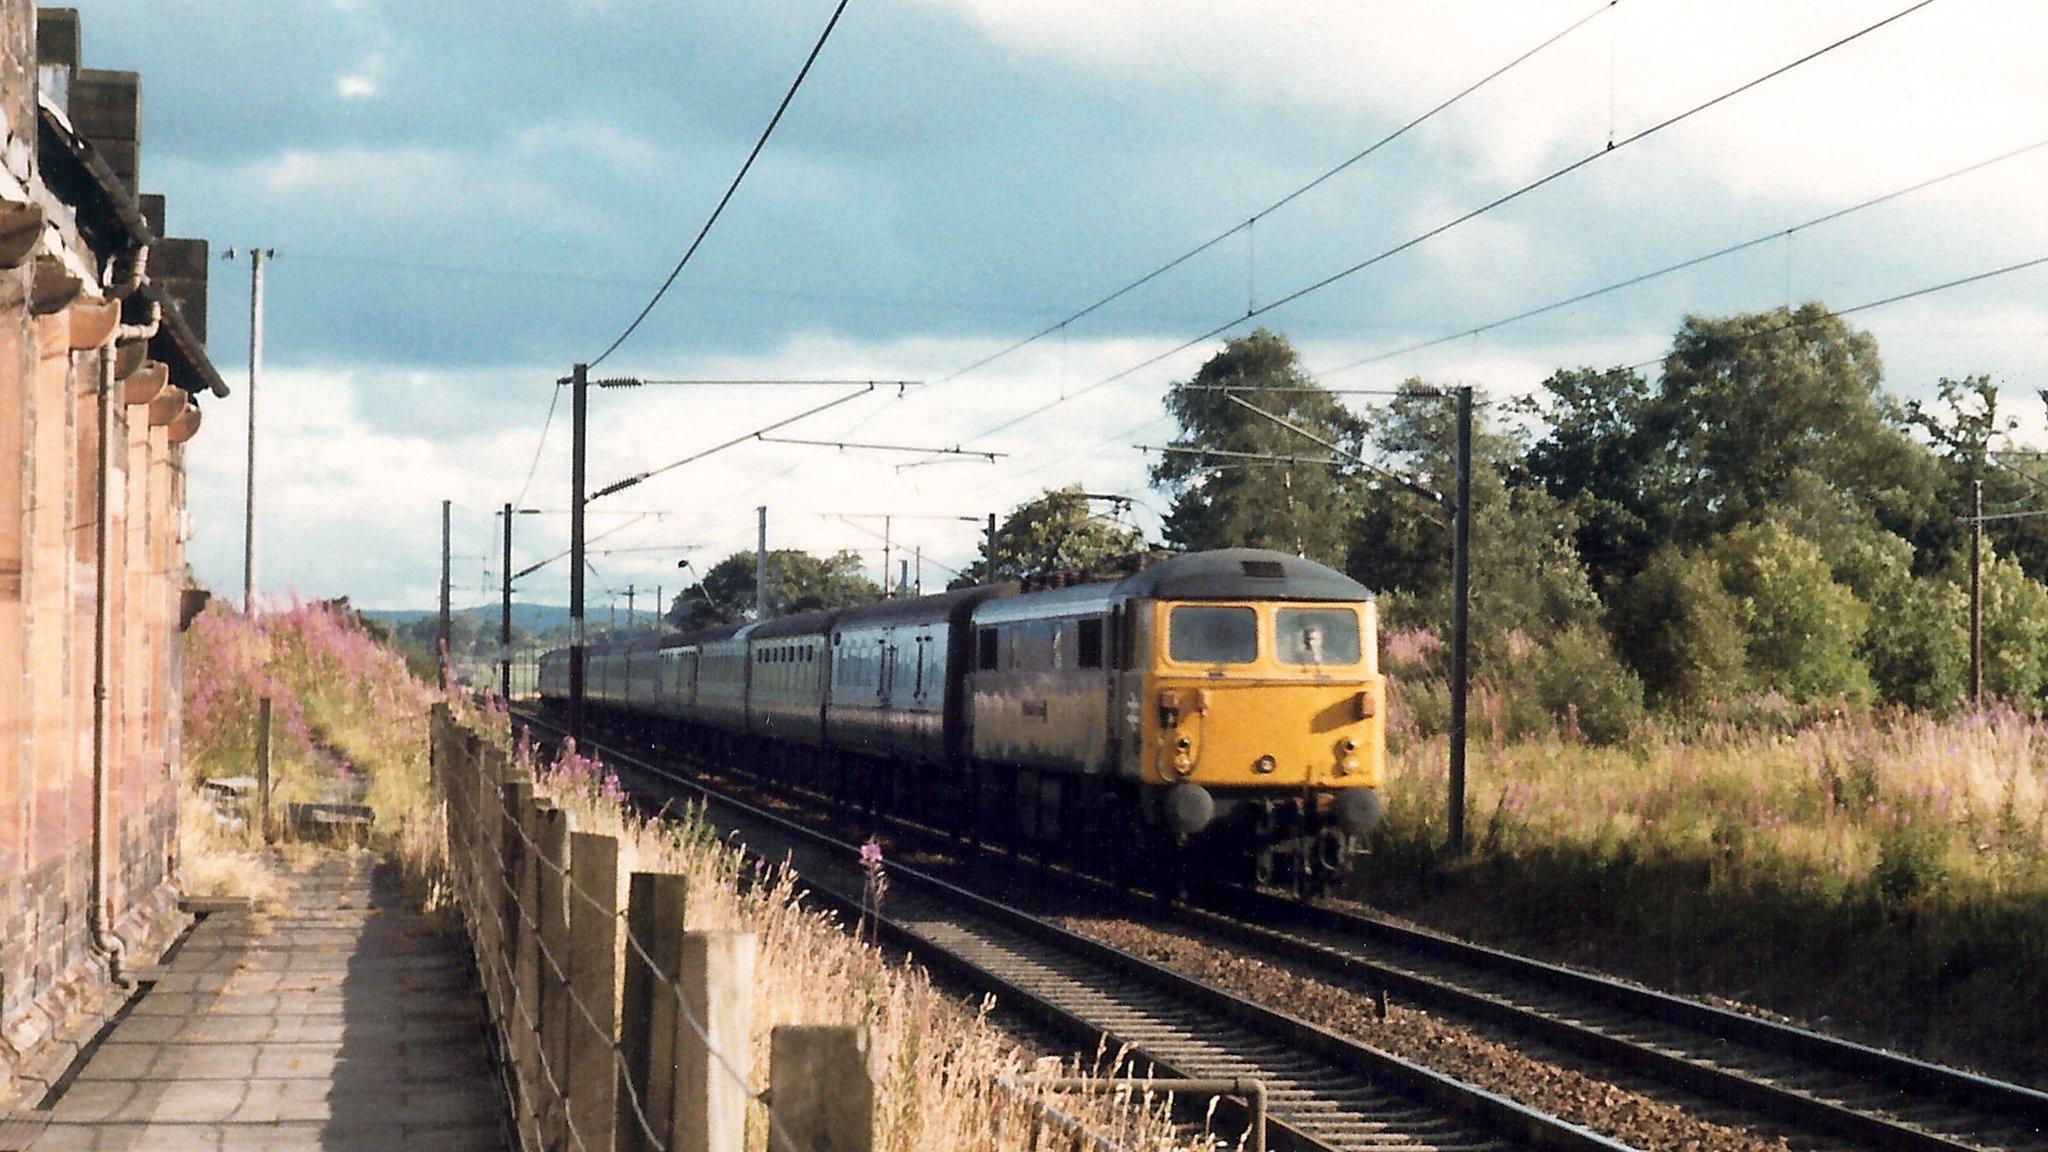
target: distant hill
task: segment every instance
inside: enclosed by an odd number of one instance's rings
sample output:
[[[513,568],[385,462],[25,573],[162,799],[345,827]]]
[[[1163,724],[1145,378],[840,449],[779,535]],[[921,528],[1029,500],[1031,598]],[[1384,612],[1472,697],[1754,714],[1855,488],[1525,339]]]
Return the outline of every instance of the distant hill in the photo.
[[[514,601],[512,617],[515,626],[535,634],[568,628],[570,616],[566,606],[527,604]],[[436,609],[419,609],[364,610],[361,615],[398,627],[424,619],[433,619],[439,614]],[[496,604],[455,610],[452,614],[457,617],[472,619],[489,628],[495,628],[499,618],[500,609]]]

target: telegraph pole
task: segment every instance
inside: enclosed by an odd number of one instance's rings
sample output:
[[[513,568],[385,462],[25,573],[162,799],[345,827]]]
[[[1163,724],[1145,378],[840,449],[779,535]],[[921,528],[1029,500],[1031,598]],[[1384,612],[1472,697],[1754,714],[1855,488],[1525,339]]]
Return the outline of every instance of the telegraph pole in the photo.
[[[987,566],[986,583],[993,586],[997,581],[997,541],[998,519],[996,513],[992,512],[987,515],[986,536]]]
[[[770,612],[768,601],[768,561],[767,540],[768,506],[758,506],[757,511],[756,601],[756,619],[768,619]]]
[[[1469,384],[1456,387],[1457,436],[1452,563],[1452,646],[1449,789],[1448,810],[1450,850],[1462,854],[1466,847],[1465,817],[1469,671],[1469,563],[1471,520],[1471,451],[1473,412],[1473,388]]]
[[[627,632],[631,634],[635,623],[637,585],[629,583],[626,593],[628,603]]]
[[[586,642],[584,617],[586,466],[587,410],[588,375],[586,364],[578,363],[572,367],[572,441],[570,523],[570,590],[569,733],[580,747],[584,745],[585,727],[585,677]]]
[[[501,695],[509,704],[511,692],[512,561],[513,505],[508,503],[503,505],[501,606],[499,638],[500,650],[500,679]]]
[[[249,248],[251,274],[249,368],[245,493],[244,610],[246,617],[256,613],[256,478],[257,386],[262,358],[264,309],[264,260],[276,253],[271,249]],[[231,259],[235,256],[231,248],[226,255]]]
[[[891,566],[892,548],[891,544],[892,528],[892,517],[885,514],[884,519],[882,577],[881,583],[883,600],[889,599],[891,591]]]
[[[440,685],[445,692],[451,681],[450,671],[452,634],[451,629],[451,501],[444,499],[441,503],[441,523],[442,533],[437,640],[437,659],[440,669]]]
[[[1969,676],[1970,699],[1973,707],[1981,707],[1983,687],[1982,676],[1982,561],[1983,535],[1982,478],[1972,480],[1973,513],[1972,518],[1970,598],[1970,653]]]

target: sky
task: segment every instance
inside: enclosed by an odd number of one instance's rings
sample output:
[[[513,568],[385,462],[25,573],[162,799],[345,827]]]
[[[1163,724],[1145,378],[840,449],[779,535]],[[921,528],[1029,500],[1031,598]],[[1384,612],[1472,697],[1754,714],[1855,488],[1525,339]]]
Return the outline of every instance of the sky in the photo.
[[[595,374],[653,379],[910,380],[915,386],[654,386],[592,390],[590,476],[595,489],[849,395],[780,436],[1000,452],[995,461],[751,442],[591,503],[593,619],[666,593],[754,539],[756,506],[769,507],[771,548],[858,549],[879,580],[884,539],[937,586],[976,555],[980,518],[1064,483],[1131,496],[1134,522],[1154,531],[1168,499],[1146,486],[1146,445],[1172,439],[1159,397],[1233,336],[1260,324],[1291,337],[1308,369],[1333,388],[1382,389],[1412,377],[1520,396],[1559,368],[1637,363],[1660,356],[1683,319],[1817,300],[1841,310],[2048,255],[2048,146],[1807,229],[1787,228],[2048,138],[2048,92],[2038,73],[2048,8],[2034,0],[1940,0],[1637,142],[1634,135],[1911,6],[1912,0],[1471,0],[1466,4],[1047,0],[853,0],[779,128],[703,247],[647,321]],[[515,571],[566,547],[569,408],[555,381],[611,343],[668,273],[731,179],[831,14],[833,0],[497,0],[80,0],[86,65],[143,73],[143,188],[168,195],[169,232],[213,241],[210,350],[236,393],[206,405],[206,428],[189,447],[192,568],[207,587],[240,591],[248,266],[219,257],[228,246],[270,247],[259,415],[259,582],[267,598],[347,596],[364,607],[430,607],[436,598],[441,500],[452,500],[456,604],[496,601],[499,506],[517,500]],[[1891,392],[1931,398],[1939,378],[1988,373],[2039,444],[2048,374],[2048,265],[1855,313],[1880,344]],[[1757,247],[1581,304],[1344,371],[1334,370],[1763,235]],[[1222,326],[1582,159],[1571,173],[1253,320]],[[1282,208],[1261,210],[1575,23],[1576,29]],[[1230,229],[1237,231],[1164,275],[1005,357],[962,371]],[[521,600],[566,603],[564,561],[520,581]]]

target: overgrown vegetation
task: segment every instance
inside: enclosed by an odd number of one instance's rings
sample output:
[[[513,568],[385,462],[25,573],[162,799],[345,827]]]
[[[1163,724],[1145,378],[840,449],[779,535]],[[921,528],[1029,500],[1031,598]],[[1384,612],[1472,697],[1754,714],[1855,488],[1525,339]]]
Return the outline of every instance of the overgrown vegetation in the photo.
[[[426,710],[435,693],[409,671],[406,662],[342,603],[301,603],[251,619],[216,603],[194,620],[185,648],[185,764],[189,799],[182,820],[183,863],[189,885],[208,894],[275,895],[280,884],[267,856],[251,850],[249,835],[216,822],[209,804],[196,798],[198,784],[209,778],[253,776],[260,699],[272,700],[272,780],[275,807],[294,801],[364,802],[376,812],[376,839],[424,879],[437,870],[441,843],[428,782]]]
[[[540,777],[582,828],[619,837],[622,869],[671,871],[689,877],[686,921],[696,930],[744,930],[756,934],[761,961],[756,968],[752,1076],[755,1089],[765,1086],[771,1029],[780,1024],[861,1025],[868,1030],[879,1071],[878,1147],[903,1152],[932,1148],[1001,1150],[1037,1148],[1023,1099],[1000,1090],[996,1078],[1032,1076],[1034,1060],[990,1022],[991,1002],[964,1005],[935,990],[923,969],[889,963],[881,949],[803,900],[792,871],[753,860],[692,811],[671,812],[659,823],[642,818],[622,804],[623,791],[600,762],[570,753],[541,771]],[[1186,1146],[1166,1118],[1163,1097],[1138,1108],[1111,1097],[1061,1096],[1046,1100],[1130,1148],[1165,1149]],[[750,1114],[748,1148],[767,1149],[766,1110],[756,1103]],[[1061,1074],[1113,1073],[1121,1054],[1100,1053],[1081,1070],[1068,1062]]]

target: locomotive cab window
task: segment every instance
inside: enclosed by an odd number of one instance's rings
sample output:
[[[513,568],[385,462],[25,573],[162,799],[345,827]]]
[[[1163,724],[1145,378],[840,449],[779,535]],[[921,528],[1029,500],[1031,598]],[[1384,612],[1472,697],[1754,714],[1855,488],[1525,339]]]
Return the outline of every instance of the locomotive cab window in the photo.
[[[1249,664],[1257,658],[1257,614],[1251,607],[1182,605],[1172,608],[1169,619],[1168,656],[1176,662],[1203,664]]]
[[[995,671],[999,665],[999,642],[997,629],[993,627],[982,627],[977,634],[977,671]]]
[[[1292,665],[1354,665],[1361,659],[1361,639],[1357,613],[1350,608],[1281,608],[1276,615],[1276,655],[1281,662]]]

